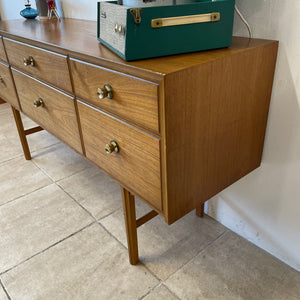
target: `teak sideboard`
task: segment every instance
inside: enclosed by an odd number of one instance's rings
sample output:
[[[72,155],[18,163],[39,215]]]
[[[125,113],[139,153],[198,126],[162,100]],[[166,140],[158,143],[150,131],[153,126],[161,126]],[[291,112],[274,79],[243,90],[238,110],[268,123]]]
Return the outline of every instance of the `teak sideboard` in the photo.
[[[121,187],[130,263],[135,265],[138,261],[137,228],[158,214],[162,215],[167,223],[171,224],[196,208],[197,216],[203,216],[204,202],[259,166],[261,161],[278,46],[278,42],[272,41],[234,37],[230,48],[130,62],[125,62],[96,40],[96,22],[70,19],[65,19],[61,22],[12,20],[0,22],[0,97],[11,104],[26,159],[31,159],[26,135],[45,129],[94,164],[119,183]],[[134,195],[138,197],[154,210],[136,221]],[[24,130],[20,112],[37,122],[40,126]]]

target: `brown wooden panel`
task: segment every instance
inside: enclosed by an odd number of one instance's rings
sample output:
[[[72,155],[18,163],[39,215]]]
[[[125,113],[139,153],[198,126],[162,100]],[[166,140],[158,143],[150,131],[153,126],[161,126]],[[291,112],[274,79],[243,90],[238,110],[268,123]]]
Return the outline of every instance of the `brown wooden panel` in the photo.
[[[146,81],[120,73],[116,72],[94,65],[71,59],[70,65],[74,83],[74,88],[76,96],[117,115],[124,119],[156,132],[159,132],[158,123],[158,88],[157,84]],[[113,99],[99,99],[97,92],[97,88],[102,88],[105,84],[111,84],[113,91]]]
[[[40,48],[34,47],[8,39],[4,39],[4,42],[8,58],[11,65],[24,72],[28,73],[33,76],[40,79],[44,80],[68,92],[72,92],[72,90],[69,73],[67,61],[67,57],[63,55],[57,54],[53,52],[47,51]],[[29,58],[29,56],[32,56],[34,60],[34,66],[29,65],[25,66],[24,63],[24,58]]]
[[[74,102],[73,98],[30,77],[14,69],[12,70],[16,85],[16,86],[23,112],[44,128],[77,151],[82,154],[82,150]],[[33,105],[33,101],[39,98],[42,98],[45,105],[44,107],[36,107]]]
[[[78,102],[79,115],[81,123],[84,143],[87,158],[95,163],[113,178],[120,182],[121,185],[126,187],[131,191],[154,206],[156,209],[161,210],[161,191],[159,149],[159,139],[153,137],[108,115],[85,104]],[[116,140],[120,149],[119,153],[106,154],[104,146],[112,140]]]
[[[15,107],[15,108],[20,109],[18,98],[15,89],[12,76],[10,69],[6,64],[0,63],[0,74],[2,81],[2,83],[0,80],[0,98],[8,102]]]
[[[278,43],[274,43],[201,65],[167,76],[165,85],[166,97],[166,112],[167,146],[166,150],[167,160],[168,198],[167,219],[168,223],[172,223],[210,198],[260,165],[272,86]],[[180,87],[177,82],[181,82]]]
[[[4,47],[3,42],[2,36],[0,36],[0,60],[7,62],[7,59]]]

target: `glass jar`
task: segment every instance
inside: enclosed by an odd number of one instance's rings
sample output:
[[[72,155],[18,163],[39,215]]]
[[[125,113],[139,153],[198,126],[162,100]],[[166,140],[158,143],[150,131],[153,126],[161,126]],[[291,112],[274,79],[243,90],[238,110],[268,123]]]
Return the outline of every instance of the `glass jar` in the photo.
[[[39,12],[35,9],[31,8],[31,4],[25,4],[25,9],[21,10],[20,13],[21,16],[27,19],[35,19],[37,17],[38,13]]]

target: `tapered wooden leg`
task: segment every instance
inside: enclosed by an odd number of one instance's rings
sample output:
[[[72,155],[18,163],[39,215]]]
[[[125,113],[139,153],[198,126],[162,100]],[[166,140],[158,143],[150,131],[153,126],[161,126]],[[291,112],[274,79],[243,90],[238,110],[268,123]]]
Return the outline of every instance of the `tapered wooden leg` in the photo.
[[[196,209],[196,214],[197,216],[202,218],[203,216],[204,218],[204,203],[200,204]]]
[[[12,106],[12,109],[15,121],[19,135],[23,150],[26,160],[30,160],[31,158],[30,150],[29,149],[28,144],[21,117],[20,112],[17,110]]]
[[[134,196],[127,190],[123,188],[122,189],[122,194],[123,206],[125,222],[126,228],[127,238],[129,257],[130,264],[135,265],[139,262],[138,251],[137,230],[136,217]]]

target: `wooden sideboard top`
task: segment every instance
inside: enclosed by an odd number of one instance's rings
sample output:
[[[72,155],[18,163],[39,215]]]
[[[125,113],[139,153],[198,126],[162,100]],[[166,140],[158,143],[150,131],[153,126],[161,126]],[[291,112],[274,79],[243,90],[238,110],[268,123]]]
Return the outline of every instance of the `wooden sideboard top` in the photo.
[[[232,47],[210,51],[205,51],[187,54],[177,55],[152,59],[141,60],[132,62],[127,62],[121,59],[97,40],[97,22],[84,20],[72,19],[64,19],[60,22],[55,22],[47,20],[25,20],[19,19],[15,20],[0,21],[0,34],[6,37],[11,38],[38,46],[61,53],[67,54],[94,62],[121,71],[142,76],[146,72],[152,74],[153,79],[158,79],[163,75],[171,73],[203,63],[210,61],[248,49],[267,44],[272,43],[272,41],[259,39],[251,39],[239,37],[234,37]]]

